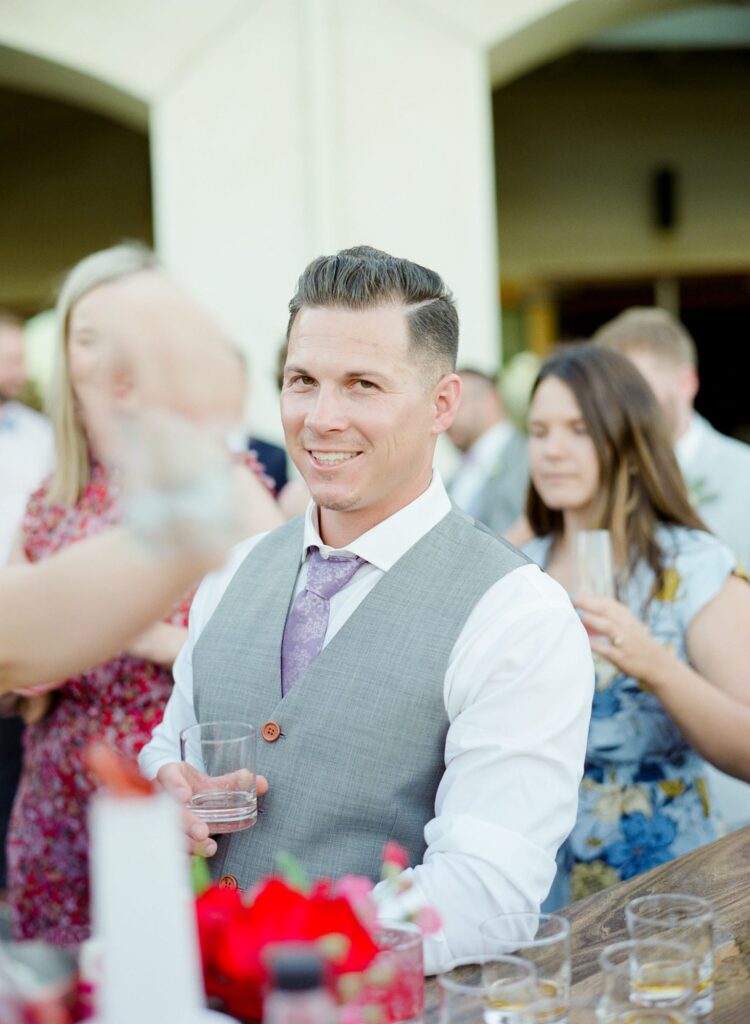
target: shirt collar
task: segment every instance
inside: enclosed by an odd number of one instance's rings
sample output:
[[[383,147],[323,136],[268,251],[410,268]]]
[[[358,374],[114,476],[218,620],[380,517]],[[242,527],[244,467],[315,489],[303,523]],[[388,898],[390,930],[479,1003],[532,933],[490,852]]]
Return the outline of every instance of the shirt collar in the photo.
[[[696,414],[692,414],[688,428],[675,444],[674,448],[678,463],[683,470],[686,468],[694,457],[704,431],[702,418]]]
[[[300,560],[304,561],[310,546],[317,546],[324,557],[334,554],[354,554],[384,572],[388,571],[409,549],[447,515],[451,508],[451,503],[438,471],[433,469],[432,480],[427,489],[413,501],[354,540],[344,549],[335,549],[323,543],[319,535],[317,506],[311,501],[305,515],[303,545]]]

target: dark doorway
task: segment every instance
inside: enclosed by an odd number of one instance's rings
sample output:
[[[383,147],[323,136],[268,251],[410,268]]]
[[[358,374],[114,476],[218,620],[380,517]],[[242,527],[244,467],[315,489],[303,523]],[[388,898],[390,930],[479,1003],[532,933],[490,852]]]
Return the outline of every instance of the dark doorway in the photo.
[[[696,407],[715,427],[725,433],[750,441],[750,411],[745,374],[739,372],[750,352],[750,277],[743,275],[687,276],[674,281],[674,293],[679,302],[679,316],[694,338],[698,349],[701,384]],[[630,306],[654,304],[654,281],[638,280],[599,282],[582,282],[560,285],[556,289],[560,336],[563,341],[588,337],[602,324]]]

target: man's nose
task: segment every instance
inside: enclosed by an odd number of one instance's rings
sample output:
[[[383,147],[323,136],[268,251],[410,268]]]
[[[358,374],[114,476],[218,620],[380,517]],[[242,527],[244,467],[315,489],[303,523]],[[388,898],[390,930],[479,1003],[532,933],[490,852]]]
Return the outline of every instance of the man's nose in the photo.
[[[308,411],[306,419],[306,427],[319,433],[345,429],[347,424],[344,400],[337,388],[321,386],[317,390],[315,398]]]

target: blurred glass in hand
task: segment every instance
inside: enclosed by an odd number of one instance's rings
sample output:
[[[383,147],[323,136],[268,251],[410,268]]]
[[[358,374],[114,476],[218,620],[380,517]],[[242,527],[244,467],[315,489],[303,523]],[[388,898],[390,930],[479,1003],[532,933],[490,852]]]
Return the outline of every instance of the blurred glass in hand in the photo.
[[[533,964],[522,958],[510,955],[478,957],[460,963],[451,970],[437,975],[440,1013],[440,1024],[464,1024],[469,1021],[487,1024],[527,1024],[529,1009],[539,998],[536,974]]]
[[[576,579],[576,595],[592,595],[615,597],[615,584],[611,538],[609,530],[580,530],[575,533],[574,540],[575,573]]]
[[[256,731],[254,725],[221,721],[197,724],[182,730],[180,737],[181,760],[193,769],[189,780],[194,791],[187,807],[209,825],[210,834],[217,834],[240,831],[254,825],[257,818],[257,803],[255,765]]]
[[[574,568],[576,584],[574,597],[591,595],[616,598],[611,537],[609,530],[580,530],[574,534]],[[596,669],[597,689],[604,689],[618,673],[618,669],[610,662],[596,653],[593,658]],[[611,638],[595,634],[597,640],[608,642]]]
[[[658,895],[640,897],[630,901],[626,907],[626,918],[629,935],[634,939],[659,939],[681,943],[689,948],[698,965],[695,1012],[701,1015],[709,1012],[713,1007],[715,910],[708,900],[693,896],[666,893]]]
[[[566,1020],[570,996],[571,960],[570,924],[564,917],[555,914],[507,913],[490,918],[480,925],[481,948],[483,957],[514,954],[533,964],[537,977],[539,997],[550,1001],[549,1013],[540,1024],[560,1024]]]
[[[689,948],[682,944],[659,939],[619,941],[604,948],[598,960],[603,974],[603,993],[597,1008],[602,1024],[685,1024],[691,1017],[697,982],[697,963]]]

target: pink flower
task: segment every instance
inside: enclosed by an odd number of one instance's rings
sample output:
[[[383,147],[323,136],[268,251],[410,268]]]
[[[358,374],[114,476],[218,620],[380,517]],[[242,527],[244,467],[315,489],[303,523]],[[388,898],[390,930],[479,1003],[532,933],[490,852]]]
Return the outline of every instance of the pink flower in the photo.
[[[402,870],[406,869],[409,865],[409,855],[405,848],[393,840],[389,840],[384,847],[382,857],[384,864],[395,865]]]
[[[332,885],[331,893],[332,897],[344,897],[352,907],[360,920],[366,927],[370,928],[376,925],[378,918],[377,906],[372,896],[373,884],[370,879],[363,876],[344,875]]]
[[[415,922],[425,935],[436,934],[442,927],[442,922],[439,913],[433,907],[425,906],[416,915]]]

